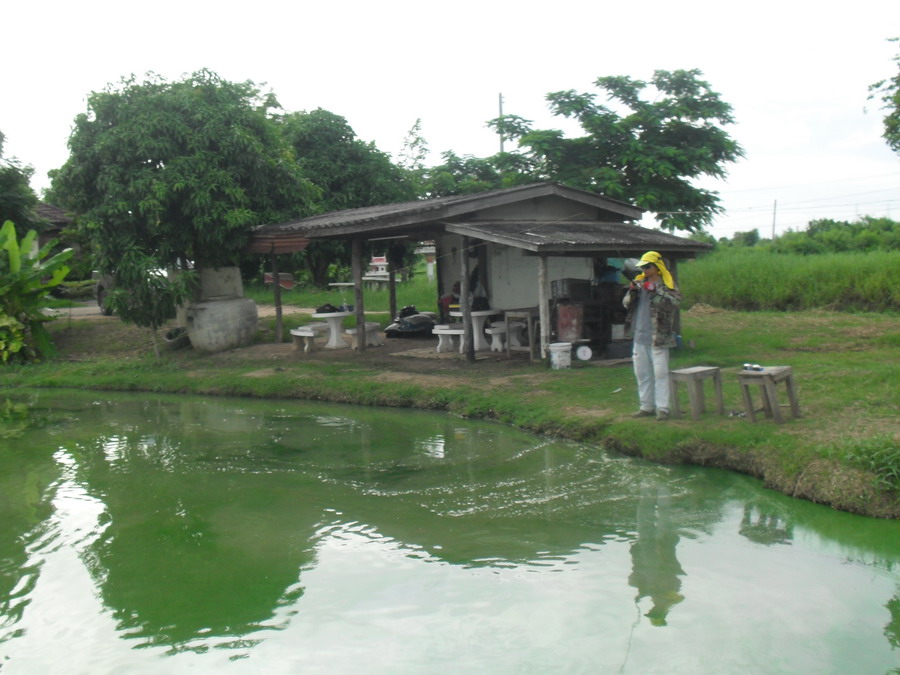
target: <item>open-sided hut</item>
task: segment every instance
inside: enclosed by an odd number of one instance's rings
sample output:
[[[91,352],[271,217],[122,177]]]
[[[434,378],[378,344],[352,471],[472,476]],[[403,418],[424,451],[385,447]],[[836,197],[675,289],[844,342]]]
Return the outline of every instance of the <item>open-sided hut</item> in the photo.
[[[597,194],[551,182],[546,182],[498,190],[340,211],[256,228],[249,249],[263,254],[300,250],[308,240],[336,238],[353,241],[353,267],[357,324],[363,325],[362,277],[364,269],[361,253],[363,241],[398,239],[435,242],[439,296],[450,291],[455,281],[460,281],[464,324],[471,326],[470,308],[473,295],[484,293],[492,310],[538,307],[541,326],[541,353],[545,355],[555,317],[551,317],[552,299],[582,302],[582,322],[601,335],[608,334],[609,311],[618,300],[605,291],[597,298],[597,289],[603,288],[610,260],[639,256],[654,249],[670,260],[676,275],[678,259],[691,258],[710,245],[636,225],[644,210]]]

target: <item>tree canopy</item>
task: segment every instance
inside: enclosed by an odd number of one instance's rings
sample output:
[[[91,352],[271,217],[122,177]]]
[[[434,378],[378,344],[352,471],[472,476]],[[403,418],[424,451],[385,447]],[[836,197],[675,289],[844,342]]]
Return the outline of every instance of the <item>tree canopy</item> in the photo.
[[[417,197],[411,173],[392,163],[390,156],[377,149],[376,145],[360,140],[344,117],[319,108],[309,112],[300,112],[284,115],[280,121],[284,137],[296,156],[296,163],[303,175],[321,190],[321,199],[316,202],[318,212],[328,212],[411,200]],[[313,241],[299,257],[305,263],[314,283],[321,286],[327,281],[328,269],[334,263],[350,266],[350,247],[345,241]]]
[[[39,229],[39,222],[35,215],[34,208],[37,204],[38,200],[30,185],[30,180],[33,174],[33,169],[29,166],[24,166],[15,158],[5,158],[3,150],[6,138],[0,131],[0,223],[10,220],[24,230]]]
[[[53,191],[90,231],[102,271],[113,272],[126,251],[134,247],[154,257],[162,267],[191,259],[199,267],[235,264],[253,226],[308,214],[319,191],[304,176],[270,111],[279,106],[273,95],[262,95],[254,82],[231,83],[206,69],[173,83],[151,74],[139,83],[133,76],[90,96],[86,112],[77,116],[69,142],[70,158],[53,177]]]
[[[430,171],[429,190],[434,196],[514,185],[533,181],[552,180],[629,202],[653,212],[664,228],[694,231],[704,228],[721,209],[717,193],[697,187],[693,181],[702,177],[724,178],[727,164],[744,156],[741,148],[723,128],[733,122],[730,106],[702,78],[699,70],[656,71],[649,82],[623,76],[599,77],[594,83],[605,95],[609,105],[598,103],[596,94],[569,90],[550,93],[546,97],[553,115],[576,120],[585,134],[568,139],[561,130],[534,129],[530,121],[514,115],[504,115],[487,123],[506,139],[518,141],[519,152],[501,153],[485,159],[462,158],[446,153],[444,164]]]
[[[897,66],[897,71],[894,76],[876,83],[870,86],[870,98],[879,98],[882,102],[882,107],[885,112],[883,137],[887,142],[888,146],[895,152],[900,152],[900,53],[892,59]],[[900,44],[900,38],[892,38],[891,41]]]
[[[324,212],[409,200],[416,196],[402,169],[392,163],[390,156],[379,150],[375,145],[361,140],[344,117],[320,108],[308,112],[297,112],[284,115],[280,121],[285,139],[294,152],[297,164],[306,178],[321,189],[321,199],[316,202],[317,209]]]

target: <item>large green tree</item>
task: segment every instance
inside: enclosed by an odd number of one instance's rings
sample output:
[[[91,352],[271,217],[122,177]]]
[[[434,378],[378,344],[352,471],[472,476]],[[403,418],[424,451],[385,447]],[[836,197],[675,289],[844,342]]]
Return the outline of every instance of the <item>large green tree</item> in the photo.
[[[4,157],[5,136],[0,131],[0,223],[9,220],[17,224],[22,230],[39,229],[41,224],[37,219],[34,210],[38,200],[30,185],[30,180],[33,174],[33,169],[29,166],[24,166],[15,158],[8,158]]]
[[[295,154],[297,165],[304,176],[321,190],[321,198],[316,205],[321,213],[411,200],[416,197],[415,185],[409,173],[392,162],[390,156],[380,150],[373,144],[360,140],[345,118],[320,108],[307,112],[290,113],[281,118],[283,135]],[[350,248],[346,241],[314,241],[299,257],[307,267],[314,283],[324,285],[328,280],[328,269],[334,263],[350,266]]]
[[[318,190],[304,177],[271,112],[279,106],[272,94],[263,95],[253,82],[229,82],[206,69],[174,82],[149,74],[143,82],[131,77],[90,96],[86,112],[77,116],[69,142],[70,157],[53,178],[53,192],[77,215],[92,237],[102,271],[115,272],[126,252],[135,248],[154,258],[162,266],[173,265],[179,260],[193,260],[199,268],[235,264],[253,226],[311,213]]]
[[[723,128],[733,122],[730,106],[702,79],[698,70],[656,71],[649,82],[623,76],[601,77],[594,83],[605,95],[606,103],[599,103],[597,93],[581,93],[571,90],[549,93],[546,98],[554,115],[577,120],[584,134],[570,139],[560,130],[534,129],[530,120],[508,114],[487,123],[506,139],[518,141],[519,150],[480,160],[445,155],[445,164],[432,169],[429,191],[436,195],[508,186],[533,181],[552,180],[632,203],[656,214],[663,228],[698,231],[722,211],[717,193],[696,186],[695,180],[704,177],[724,178],[726,165],[742,157],[742,150]]]
[[[486,158],[479,158],[471,155],[459,156],[452,151],[447,151],[442,154],[443,164],[427,169],[424,184],[424,194],[428,197],[439,197],[462,194],[470,194],[503,187],[511,187],[520,182],[529,182],[533,180],[530,166],[526,158],[509,153],[501,154]],[[512,158],[517,158],[522,161],[518,167],[509,166]]]
[[[881,100],[882,107],[885,112],[883,137],[893,151],[900,152],[900,53],[893,58],[898,70],[893,77],[882,80],[870,86],[870,98],[877,98]],[[891,41],[900,44],[900,38],[892,38]]]

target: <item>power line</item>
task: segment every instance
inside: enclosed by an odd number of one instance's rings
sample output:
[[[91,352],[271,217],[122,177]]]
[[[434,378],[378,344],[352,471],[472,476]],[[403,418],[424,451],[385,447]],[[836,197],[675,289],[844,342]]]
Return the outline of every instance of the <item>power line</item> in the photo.
[[[892,172],[870,176],[863,176],[847,178],[838,178],[827,181],[819,181],[808,183],[786,184],[781,184],[768,187],[750,188],[735,190],[715,190],[720,194],[726,193],[731,194],[739,194],[749,192],[769,191],[805,187],[812,187],[837,183],[847,183],[852,181],[867,180],[871,180],[890,177],[898,178],[897,172]]]

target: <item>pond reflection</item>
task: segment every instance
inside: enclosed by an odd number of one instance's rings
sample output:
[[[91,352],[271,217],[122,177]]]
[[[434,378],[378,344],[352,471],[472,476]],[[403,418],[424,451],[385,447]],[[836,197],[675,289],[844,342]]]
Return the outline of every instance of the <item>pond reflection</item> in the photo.
[[[642,489],[637,514],[637,539],[631,544],[632,570],[628,582],[638,590],[636,601],[649,596],[653,604],[646,614],[653,626],[667,626],[666,618],[671,607],[685,599],[680,593],[681,578],[685,573],[677,559],[676,550],[679,539],[676,528],[671,520],[669,491],[663,486]]]
[[[441,415],[301,403],[42,392],[28,402],[42,423],[28,426],[0,454],[0,651],[4,674],[58,669],[57,658],[40,647],[50,641],[65,647],[70,672],[137,672],[220,667],[243,672],[351,671],[399,672],[525,671],[665,672],[723,672],[736,666],[779,672],[883,672],[897,662],[899,524],[855,517],[765,491],[756,481],[720,471],[658,466],[606,454],[593,447],[538,438],[497,425],[472,423]],[[723,663],[720,645],[733,645]]]

